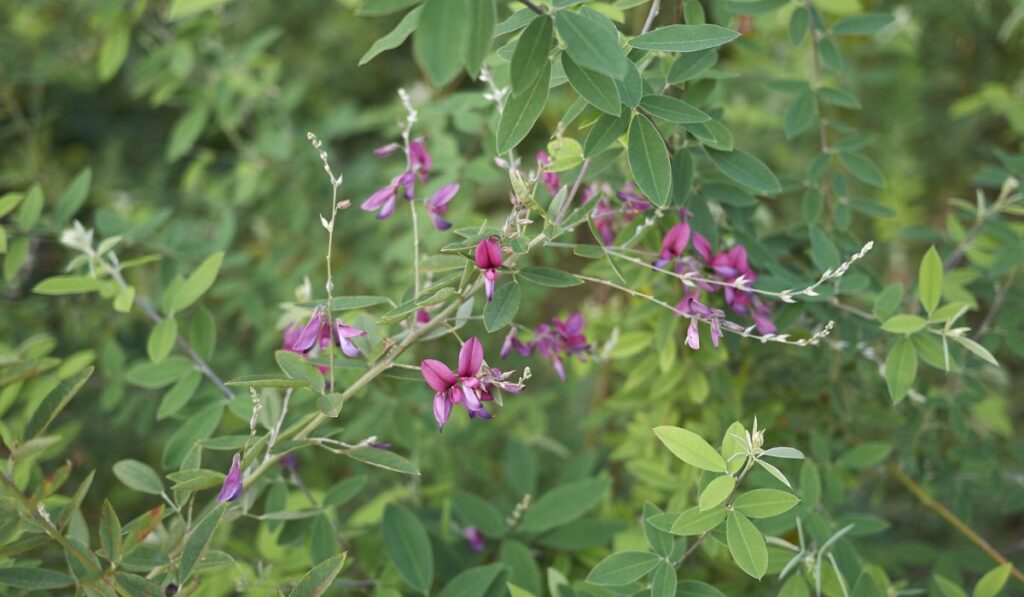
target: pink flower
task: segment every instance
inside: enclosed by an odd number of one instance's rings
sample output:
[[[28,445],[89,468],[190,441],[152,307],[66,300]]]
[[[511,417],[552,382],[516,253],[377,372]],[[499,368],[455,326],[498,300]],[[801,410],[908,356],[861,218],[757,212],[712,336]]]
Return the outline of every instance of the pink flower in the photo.
[[[444,219],[444,215],[447,211],[449,203],[458,192],[460,188],[459,183],[451,183],[440,188],[434,195],[427,199],[426,206],[428,214],[435,226],[439,230],[445,230],[451,227],[451,223]]]
[[[551,163],[551,158],[545,151],[539,151],[536,155],[538,162],[542,169],[540,174],[541,180],[550,194],[555,195],[559,190],[561,186],[560,180],[558,174],[553,172],[543,170],[543,167]]]
[[[573,313],[564,322],[556,317],[551,320],[551,324],[539,324],[534,331],[536,335],[533,347],[541,356],[549,360],[562,381],[566,379],[563,359],[574,355],[582,360],[582,356],[591,351],[583,332],[585,318],[579,313]]]
[[[485,294],[488,301],[492,300],[496,281],[499,275],[499,270],[503,264],[503,260],[499,238],[496,236],[491,236],[479,242],[475,250],[475,263],[477,267],[483,271],[485,287]]]
[[[684,220],[676,224],[666,233],[663,239],[661,251],[658,259],[653,263],[657,267],[662,268],[681,256],[689,241],[690,235],[690,225]]]
[[[483,407],[482,402],[494,399],[485,390],[478,376],[483,363],[483,348],[478,338],[472,337],[463,345],[459,355],[457,374],[452,372],[444,363],[433,359],[427,359],[421,362],[421,372],[428,385],[435,390],[433,409],[436,422],[442,431],[450,415],[453,405],[460,403],[464,405],[470,417],[487,419],[491,418],[490,413]]]
[[[232,501],[236,499],[241,495],[243,488],[243,480],[241,466],[241,453],[235,453],[232,459],[232,463],[225,478],[220,492],[217,498],[218,503],[222,503]]]
[[[481,532],[476,527],[470,526],[463,529],[463,537],[466,539],[471,550],[475,552],[480,552],[484,550],[486,546],[485,538]]]

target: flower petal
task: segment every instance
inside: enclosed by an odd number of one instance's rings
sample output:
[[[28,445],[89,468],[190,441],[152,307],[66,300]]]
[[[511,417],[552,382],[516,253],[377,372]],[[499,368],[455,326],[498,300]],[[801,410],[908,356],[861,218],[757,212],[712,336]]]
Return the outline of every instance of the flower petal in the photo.
[[[228,473],[225,478],[220,492],[217,498],[218,503],[222,503],[235,500],[242,493],[243,487],[243,483],[241,467],[241,453],[235,453]]]
[[[479,339],[475,337],[470,337],[463,345],[460,351],[459,360],[458,373],[460,377],[474,377],[479,371],[482,365],[483,359],[483,350],[482,345]]]
[[[437,360],[431,359],[427,359],[421,362],[421,372],[427,384],[437,392],[445,392],[451,388],[458,380],[457,376],[443,363]]]
[[[446,393],[440,392],[434,395],[433,410],[434,416],[440,430],[442,430],[447,421],[450,416],[452,408],[452,403]]]

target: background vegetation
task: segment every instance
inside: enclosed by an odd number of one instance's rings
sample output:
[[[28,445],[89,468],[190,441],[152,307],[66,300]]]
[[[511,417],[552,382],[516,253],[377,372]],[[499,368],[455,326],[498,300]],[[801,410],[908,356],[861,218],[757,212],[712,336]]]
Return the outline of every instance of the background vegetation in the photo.
[[[295,451],[296,473],[277,466],[241,499],[246,513],[220,526],[184,591],[199,595],[287,593],[317,563],[339,564],[328,594],[439,592],[464,570],[484,571],[466,593],[631,594],[658,582],[642,574],[619,585],[586,580],[609,553],[650,549],[675,560],[697,537],[674,537],[649,522],[659,510],[677,514],[695,505],[710,476],[675,459],[650,429],[679,425],[718,447],[733,420],[766,428],[765,445],[798,447],[808,458],[780,463],[801,502],[787,514],[759,521],[760,531],[801,547],[799,565],[779,577],[793,553],[769,541],[767,575],[758,582],[738,568],[724,529],[712,533],[679,568],[679,594],[843,594],[1024,593],[1024,443],[1020,442],[1024,309],[1020,279],[1022,215],[1012,177],[1024,177],[1024,4],[1018,1],[718,0],[702,4],[707,20],[741,32],[708,72],[680,86],[680,95],[727,124],[736,143],[770,166],[782,187],[751,205],[714,201],[711,229],[722,248],[743,242],[768,289],[803,287],[872,240],[875,248],[819,299],[772,307],[779,330],[805,338],[835,319],[833,335],[813,348],[727,337],[718,350],[686,348],[684,321],[656,305],[599,284],[557,288],[525,284],[516,322],[526,328],[580,311],[594,355],[568,361],[566,382],[539,356],[496,359],[504,336],[470,320],[461,335],[482,337],[490,365],[534,372],[523,393],[508,397],[493,421],[469,421],[459,412],[438,435],[429,390],[415,370],[364,387],[322,434],[352,445],[374,437],[420,474],[402,475],[309,445]],[[463,185],[447,216],[458,227],[500,226],[508,209],[509,175],[494,164],[493,103],[484,97],[487,85],[465,74],[438,86],[425,76],[408,42],[358,66],[372,44],[399,24],[412,1],[274,1],[38,0],[0,3],[0,247],[4,255],[0,323],[0,463],[9,482],[0,500],[0,585],[11,592],[59,586],[16,576],[36,567],[65,571],[80,579],[79,592],[141,594],[152,586],[100,586],[30,519],[40,505],[75,545],[104,551],[111,503],[130,540],[162,498],[147,480],[114,467],[129,458],[151,466],[162,489],[171,487],[199,444],[203,470],[226,472],[255,415],[247,389],[213,382],[275,371],[285,325],[305,318],[303,280],[322,299],[325,234],[318,215],[330,216],[330,184],[305,134],[314,131],[345,178],[338,198],[360,203],[401,169],[401,158],[377,158],[373,149],[398,139],[407,115],[396,89],[408,89],[434,161],[429,191],[455,180]],[[178,348],[159,370],[151,363],[153,322],[120,293],[32,293],[41,281],[64,273],[77,254],[59,241],[75,219],[101,239],[121,237],[116,251],[136,296],[165,311],[169,287],[223,250],[217,281],[177,315],[177,328],[215,375],[197,370]],[[382,222],[357,207],[339,212],[334,237],[334,295],[409,298],[413,232],[404,208]],[[896,314],[922,314],[921,259],[933,245],[943,272],[936,287],[979,346],[942,345],[943,336],[884,323]],[[168,507],[124,571],[168,585],[193,520]],[[553,89],[537,125],[519,148],[525,171],[555,132],[584,141],[593,110],[560,129],[577,94],[565,84]],[[568,246],[529,254],[529,263],[613,280],[608,263]],[[35,445],[26,442],[51,391],[90,365],[96,370]],[[451,263],[438,251],[458,238],[420,220],[425,273],[438,276]],[[815,177],[820,123],[831,144],[843,139],[874,166],[851,167],[833,151],[828,174]],[[641,32],[651,3],[623,0],[598,4],[627,36]],[[516,527],[538,499],[562,488],[568,520]],[[624,274],[630,288],[679,300],[679,283],[635,267]],[[399,327],[378,323],[386,308],[354,309],[345,319],[369,331],[370,352]],[[414,347],[403,364],[434,357],[454,366],[459,343],[446,336]],[[166,494],[199,512],[221,484],[217,477]],[[425,528],[430,563],[403,561],[396,536]],[[851,95],[800,114],[794,106],[807,87],[833,86]],[[281,413],[283,389],[263,392],[256,430],[264,437]],[[622,158],[580,176],[620,188],[630,177]],[[838,57],[795,30],[793,13],[808,10]],[[880,373],[893,351],[905,349],[916,364],[910,379]],[[654,26],[684,21],[683,2],[665,0]],[[498,80],[508,80],[508,47],[487,59]],[[294,396],[294,412],[317,412],[317,396],[306,389]],[[638,243],[654,253],[674,215]],[[557,240],[596,244],[585,224]],[[746,484],[782,488],[767,472],[755,469]],[[847,30],[836,24],[863,14],[888,17]],[[481,530],[486,547],[476,552],[463,534],[467,526]],[[496,2],[499,23],[523,5]],[[343,369],[338,389],[355,381],[359,371]],[[567,185],[580,171],[575,164],[560,176]]]

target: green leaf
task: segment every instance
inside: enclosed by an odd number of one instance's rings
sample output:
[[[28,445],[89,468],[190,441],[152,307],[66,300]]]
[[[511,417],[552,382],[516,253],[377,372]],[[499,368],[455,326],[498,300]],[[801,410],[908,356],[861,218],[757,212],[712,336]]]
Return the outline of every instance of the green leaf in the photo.
[[[673,597],[676,595],[678,582],[677,572],[675,568],[671,563],[663,561],[659,563],[651,578],[651,597]]]
[[[793,139],[810,128],[814,122],[816,114],[816,99],[813,93],[810,89],[804,89],[795,99],[787,109],[784,116],[783,127],[784,132],[787,139]]]
[[[562,485],[543,495],[532,505],[528,508],[520,526],[520,530],[527,533],[539,533],[568,523],[578,518],[599,503],[610,485],[610,480],[603,478],[593,478]]]
[[[461,490],[456,490],[452,495],[452,505],[457,517],[467,526],[472,526],[477,528],[486,535],[493,537],[499,537],[504,534],[505,526],[504,518],[501,513],[491,502],[471,493]]]
[[[53,216],[58,224],[62,224],[68,221],[81,207],[88,195],[91,183],[92,175],[91,168],[87,167],[80,171],[65,190],[58,201]]]
[[[847,451],[836,461],[838,465],[848,468],[860,470],[876,466],[884,462],[888,457],[892,450],[892,446],[886,442],[868,442],[857,446]]]
[[[40,185],[37,183],[31,186],[20,206],[17,214],[14,220],[17,225],[23,229],[28,230],[33,228],[38,222],[42,212],[44,204],[44,194]]]
[[[438,597],[482,597],[493,594],[504,595],[504,582],[501,578],[506,566],[500,563],[496,563],[467,569],[457,575],[438,593]]]
[[[704,24],[695,25],[671,25],[655,29],[647,33],[635,37],[629,41],[629,45],[635,48],[649,50],[673,52],[693,52],[718,47],[734,40],[741,35],[736,31],[716,25]]]
[[[584,156],[593,157],[605,149],[627,131],[633,113],[629,111],[625,111],[619,116],[613,116],[603,113],[591,127],[584,141]],[[600,255],[604,255],[603,250]]]
[[[167,477],[174,483],[171,488],[173,491],[198,491],[215,487],[221,487],[225,478],[225,474],[215,471],[207,469],[191,469],[170,473]]]
[[[285,374],[290,378],[294,380],[301,381],[316,391],[322,393],[324,388],[324,378],[315,365],[299,355],[290,351],[282,350],[275,351],[275,359],[278,365]]]
[[[558,288],[562,288],[576,286],[582,284],[582,280],[573,274],[549,267],[532,266],[522,268],[518,273],[524,279],[528,281],[542,286]]]
[[[745,456],[739,457],[733,457],[738,454],[746,454],[745,438],[746,430],[740,421],[734,421],[727,429],[723,436],[720,452],[727,465],[729,474],[737,474],[742,468],[747,459]]]
[[[190,577],[195,565],[201,561],[208,548],[214,533],[231,503],[221,503],[216,506],[193,527],[185,542],[178,569],[178,583],[181,587]]]
[[[702,512],[698,507],[690,508],[678,516],[671,528],[671,534],[686,536],[700,535],[715,528],[725,520],[728,510],[723,506],[719,506]]]
[[[302,577],[289,594],[292,597],[320,597],[326,593],[337,576],[341,572],[347,557],[347,552],[341,552],[325,560],[314,567]]]
[[[208,122],[210,113],[207,105],[201,104],[195,106],[178,118],[173,127],[166,149],[166,159],[171,162],[175,161],[183,156],[190,150],[200,137]]]
[[[997,367],[1000,366],[998,362],[988,349],[979,343],[965,336],[956,337],[956,341],[974,354],[989,363]]]
[[[120,69],[128,53],[131,40],[131,28],[125,23],[121,22],[116,25],[103,37],[97,57],[97,76],[101,82],[106,82],[115,76]]]
[[[635,64],[631,61],[627,60],[627,68],[626,73],[622,80],[616,80],[615,82],[617,93],[621,102],[629,107],[634,109],[638,107],[645,91],[643,78]]]
[[[956,583],[942,576],[936,575],[932,577],[938,597],[967,597],[967,593]]]
[[[590,572],[586,578],[587,583],[602,586],[623,586],[635,581],[646,575],[657,566],[661,559],[657,554],[645,551],[623,551],[625,552],[614,553],[601,560]]]
[[[170,4],[168,11],[167,18],[172,21],[195,15],[207,11],[224,4],[230,0],[173,0]]]
[[[337,417],[340,413],[344,404],[344,400],[341,394],[335,392],[331,392],[317,397],[317,405],[320,411],[327,416],[333,418]]]
[[[88,380],[94,371],[94,367],[90,366],[70,376],[50,391],[39,405],[34,410],[31,417],[24,430],[23,437],[29,439],[39,436],[45,432],[54,420],[71,401]]]
[[[913,344],[909,338],[902,338],[891,349],[886,359],[884,368],[886,380],[890,395],[894,403],[899,403],[906,395],[915,380],[917,372],[917,356]]]
[[[134,597],[162,597],[165,595],[164,588],[159,586],[154,582],[141,576],[120,572],[116,572],[115,577],[117,584],[125,593]]]
[[[508,582],[513,583],[533,595],[540,596],[542,589],[541,571],[530,548],[519,541],[510,539],[502,541],[499,551],[499,559],[506,567],[508,571]]]
[[[419,19],[422,8],[416,7],[405,15],[391,31],[375,41],[367,51],[360,59],[358,65],[361,66],[369,62],[381,53],[401,46],[417,27],[419,23]]]
[[[513,92],[525,91],[535,84],[543,72],[545,64],[549,63],[549,53],[551,48],[553,36],[553,23],[551,18],[547,16],[542,16],[533,20],[526,28],[517,41],[510,65],[510,82]]]
[[[54,296],[85,293],[98,291],[104,286],[99,280],[87,276],[71,275],[59,275],[47,278],[38,283],[33,289],[33,293]]]
[[[876,187],[882,187],[884,184],[884,177],[881,171],[872,160],[863,155],[858,153],[840,152],[838,155],[844,167],[857,179],[869,185]]]
[[[923,257],[919,268],[918,287],[918,294],[921,304],[930,315],[936,309],[941,299],[943,279],[943,263],[933,245]]]
[[[735,479],[729,475],[722,475],[712,480],[700,494],[698,503],[700,511],[706,511],[719,505],[726,500],[733,490],[735,486]]]
[[[421,1],[422,0],[363,0],[355,11],[355,15],[373,17],[390,15],[405,9]]]
[[[118,517],[109,500],[104,499],[99,526],[99,535],[102,549],[110,561],[115,562],[120,559],[123,543],[121,535],[122,528]]]
[[[178,328],[176,320],[172,317],[166,317],[159,322],[153,329],[150,334],[147,342],[147,353],[151,361],[155,363],[159,363],[165,359],[170,353],[174,346],[178,332]]]
[[[405,458],[393,452],[382,449],[370,447],[365,447],[352,450],[346,453],[350,458],[380,468],[404,474],[413,475],[419,475],[420,473],[417,467]]]
[[[304,381],[293,379],[285,379],[275,375],[250,375],[233,379],[224,383],[228,386],[235,386],[259,388],[293,388],[302,387],[306,385]]]
[[[679,514],[672,514],[661,519],[669,522],[660,526],[655,524],[656,518],[664,515],[659,508],[650,502],[645,502],[643,510],[643,529],[644,535],[652,550],[664,557],[669,557],[675,545],[675,539],[669,532]]]
[[[476,0],[469,2],[469,16],[468,32],[465,46],[465,63],[467,71],[475,78],[479,74],[484,61],[491,49],[496,20],[496,9],[494,0]]]
[[[381,532],[385,550],[404,580],[415,589],[424,594],[428,592],[433,580],[433,553],[427,533],[421,522],[411,513],[403,507],[390,502],[385,508],[382,521]]]
[[[640,107],[655,117],[670,122],[681,124],[688,124],[705,122],[711,120],[709,115],[682,100],[666,95],[645,95],[640,102]]]
[[[884,321],[888,319],[898,311],[903,299],[903,286],[898,283],[894,283],[887,286],[876,296],[873,308],[873,312],[876,318],[880,321]]]
[[[492,332],[502,329],[512,321],[518,311],[522,292],[519,284],[510,283],[496,290],[492,300],[486,303],[483,313],[483,319],[486,330]]]
[[[366,487],[368,480],[367,475],[355,475],[340,481],[327,490],[323,499],[323,505],[325,508],[330,507],[338,507],[345,504],[356,496]]]
[[[115,463],[112,470],[115,476],[126,486],[137,491],[149,494],[160,495],[164,489],[160,476],[148,465],[140,461],[132,459],[126,459]]]
[[[850,16],[842,19],[835,24],[832,29],[833,33],[840,35],[873,35],[894,21],[893,15],[886,13],[869,12]]]
[[[496,135],[496,150],[499,155],[505,154],[517,146],[531,130],[543,111],[548,96],[551,71],[550,63],[541,68],[541,74],[529,88],[511,93],[508,97],[503,111],[500,117]]]
[[[189,307],[208,291],[215,281],[219,272],[224,256],[224,252],[217,252],[208,257],[185,279],[184,283],[177,293],[174,303],[174,311],[181,311]]]
[[[806,36],[808,31],[809,19],[808,11],[802,6],[798,6],[791,15],[788,25],[788,34],[790,42],[795,46],[799,46],[803,41]]]
[[[757,489],[740,493],[733,502],[734,509],[744,515],[753,518],[768,518],[782,514],[793,508],[800,500],[794,495],[784,491],[772,489]]]
[[[886,320],[881,326],[883,330],[891,333],[902,334],[909,334],[921,331],[927,326],[927,321],[923,318],[915,315],[905,314],[897,314]]]
[[[75,579],[69,575],[54,571],[40,568],[20,567],[2,567],[0,571],[0,585],[5,585],[19,589],[32,590],[50,590],[64,588],[75,584]]]
[[[580,96],[596,108],[609,115],[617,116],[623,111],[616,85],[613,79],[597,72],[583,68],[576,64],[566,52],[561,55],[561,63],[570,84]]]
[[[725,597],[725,595],[711,585],[700,581],[690,580],[683,580],[678,583],[677,592],[678,595],[684,595],[688,597]],[[696,2],[691,3],[689,2],[685,5],[688,7],[692,5],[701,6]]]
[[[210,437],[216,429],[223,415],[224,407],[223,401],[217,401],[200,408],[180,425],[165,443],[161,462],[164,469],[174,469],[179,468],[186,457],[194,448],[196,444]]]
[[[677,457],[684,462],[701,469],[719,473],[726,473],[726,464],[722,456],[701,437],[695,433],[678,427],[661,426],[654,428],[654,432],[666,447]]]
[[[729,514],[726,523],[726,533],[729,550],[734,560],[743,571],[754,578],[760,579],[765,575],[768,565],[768,553],[764,538],[760,532],[749,519],[741,513],[734,511]]]
[[[629,129],[627,158],[634,180],[640,190],[644,194],[656,205],[660,207],[666,206],[671,194],[671,172],[669,155],[663,139],[657,129],[647,117],[638,114],[634,117]]]
[[[422,68],[435,87],[442,87],[452,81],[462,68],[465,46],[469,25],[469,11],[467,0],[425,0],[413,42],[413,53]]]
[[[715,65],[718,59],[718,55],[716,50],[711,49],[701,51],[683,54],[676,59],[670,68],[666,78],[667,82],[674,85],[678,85],[697,78],[702,74]]]
[[[722,151],[706,148],[705,151],[712,162],[721,172],[734,181],[756,192],[769,195],[781,192],[781,186],[777,178],[763,162],[754,156],[741,150],[727,151]]]
[[[25,197],[25,195],[19,192],[11,192],[0,195],[0,219],[14,210]]]
[[[975,586],[972,593],[972,597],[994,597],[1002,591],[1007,582],[1012,569],[1012,564],[1006,563],[991,569],[981,578]]]
[[[617,32],[614,25],[607,17],[585,7],[581,13],[564,10],[557,11],[555,15],[555,25],[566,46],[566,51],[577,65],[615,79],[620,80],[626,75],[627,60],[619,44]]]
[[[835,269],[841,262],[841,255],[829,236],[823,229],[816,225],[811,225],[809,228],[809,235],[811,243],[811,256],[815,266],[822,270],[829,269]]]

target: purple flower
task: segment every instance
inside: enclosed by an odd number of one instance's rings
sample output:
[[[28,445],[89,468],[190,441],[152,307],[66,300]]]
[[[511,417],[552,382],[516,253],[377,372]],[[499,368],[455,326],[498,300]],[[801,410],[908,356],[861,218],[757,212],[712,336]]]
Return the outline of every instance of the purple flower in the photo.
[[[416,322],[420,324],[425,324],[431,322],[431,317],[427,309],[421,307],[416,313]]]
[[[522,356],[529,356],[533,350],[532,344],[525,344],[519,340],[516,327],[512,327],[504,339],[500,352],[500,357],[504,359],[508,357],[513,349]]]
[[[664,236],[659,257],[653,264],[657,267],[662,268],[681,256],[689,241],[691,231],[688,223],[685,220],[674,225]]]
[[[318,306],[305,326],[297,330],[293,324],[285,329],[283,349],[300,354],[307,354],[318,346],[322,350],[328,347],[332,338],[346,356],[353,358],[360,356],[360,350],[352,343],[351,338],[365,336],[367,332],[345,324],[340,318],[335,320],[332,333],[332,327],[326,316],[323,307]]]
[[[360,350],[350,339],[355,337],[366,336],[367,332],[345,324],[341,319],[336,319],[335,323],[336,341],[342,352],[349,358],[357,358],[360,354]]]
[[[241,495],[243,488],[243,482],[241,466],[241,453],[235,453],[228,473],[225,478],[220,492],[217,498],[218,503],[222,503],[232,501],[236,499]]]
[[[378,219],[385,219],[391,216],[395,210],[398,188],[402,178],[402,174],[393,179],[388,185],[377,190],[360,205],[360,208],[365,211],[379,211],[378,215]]]
[[[488,301],[492,300],[496,281],[499,275],[499,269],[503,264],[500,242],[498,236],[491,236],[479,242],[475,250],[475,263],[477,267],[483,271],[485,286],[485,293]]]
[[[542,169],[540,176],[543,183],[550,194],[555,195],[561,186],[560,180],[557,173],[543,170],[543,167],[551,163],[551,158],[545,151],[539,151],[536,155],[537,160]]]
[[[297,471],[297,458],[294,453],[290,452],[284,455],[278,460],[278,464],[282,470],[294,473]]]
[[[563,322],[557,318],[551,319],[551,325],[543,324],[536,326],[533,346],[541,356],[551,361],[552,365],[561,380],[565,381],[566,377],[563,359],[573,355],[582,360],[582,356],[590,351],[590,347],[583,333],[584,319],[580,313],[574,313]]]
[[[177,594],[179,589],[177,584],[171,583],[165,587],[164,592],[165,596],[169,596]]]
[[[471,550],[475,552],[480,552],[484,550],[486,545],[484,536],[476,527],[471,526],[463,528],[463,535],[467,541]]]
[[[615,237],[615,212],[607,199],[601,198],[596,203],[591,215],[594,225],[598,232],[604,245],[608,246],[613,244]]]
[[[421,181],[425,183],[428,179],[429,174],[432,167],[432,159],[424,143],[424,137],[419,137],[409,142],[409,159],[411,167],[419,177]]]
[[[690,319],[689,325],[687,329],[685,344],[694,350],[700,350],[700,344],[698,324],[698,319],[694,317]]]
[[[445,220],[443,216],[447,211],[449,203],[458,192],[460,188],[459,183],[450,183],[440,188],[434,195],[427,199],[426,206],[428,214],[435,226],[439,230],[445,230],[451,227],[451,223]]]
[[[390,155],[397,150],[401,148],[401,144],[394,142],[388,144],[378,148],[374,149],[374,154],[380,157],[386,157]]]
[[[457,374],[452,372],[444,363],[433,359],[427,359],[421,362],[421,372],[426,382],[435,392],[433,407],[435,420],[442,431],[450,415],[453,404],[462,403],[471,418],[492,418],[489,412],[483,407],[482,402],[494,400],[479,377],[483,364],[483,348],[478,338],[472,337],[463,344],[459,357]]]

